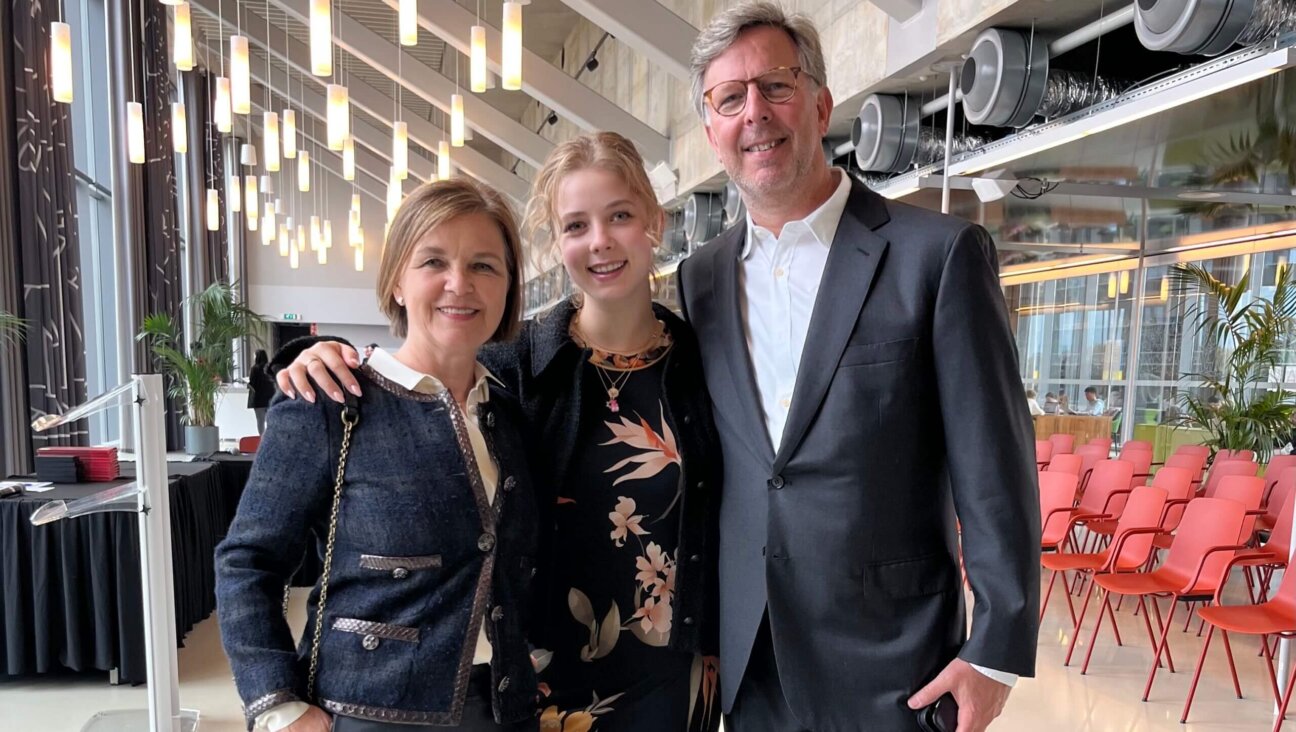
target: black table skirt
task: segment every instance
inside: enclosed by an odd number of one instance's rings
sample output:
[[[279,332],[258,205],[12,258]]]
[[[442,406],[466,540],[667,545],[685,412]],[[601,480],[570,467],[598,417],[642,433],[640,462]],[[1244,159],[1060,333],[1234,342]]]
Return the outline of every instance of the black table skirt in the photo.
[[[35,528],[28,520],[37,507],[55,498],[70,499],[92,494],[112,483],[60,485],[53,491],[0,500],[0,663],[0,672],[11,675],[43,673],[65,668],[80,671],[119,669],[122,682],[143,682],[146,678],[138,540],[138,514],[131,512],[98,513]],[[177,635],[180,639],[215,608],[213,549],[224,535],[232,515],[230,493],[242,491],[243,481],[218,462],[169,463]],[[134,465],[122,464],[123,475],[133,475]]]

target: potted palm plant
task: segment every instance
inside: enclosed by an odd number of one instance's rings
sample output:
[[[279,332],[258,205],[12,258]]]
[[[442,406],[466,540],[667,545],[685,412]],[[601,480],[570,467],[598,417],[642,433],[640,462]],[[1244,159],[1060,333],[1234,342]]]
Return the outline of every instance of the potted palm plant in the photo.
[[[233,365],[234,341],[247,338],[258,342],[265,318],[236,299],[233,287],[227,283],[217,282],[190,297],[189,303],[196,313],[197,329],[186,349],[181,328],[168,313],[154,313],[145,318],[138,339],[148,342],[160,370],[170,381],[170,394],[182,405],[186,452],[193,454],[206,454],[219,450],[219,433],[214,424],[217,397],[221,384],[229,378]]]
[[[1210,435],[1204,443],[1213,449],[1252,449],[1262,461],[1267,460],[1276,446],[1285,443],[1292,430],[1291,419],[1296,406],[1296,394],[1283,388],[1274,373],[1296,327],[1296,289],[1291,268],[1280,269],[1271,297],[1249,297],[1252,269],[1232,285],[1223,282],[1199,265],[1179,264],[1170,273],[1177,290],[1186,296],[1188,319],[1216,350],[1212,369],[1182,376],[1197,393],[1186,390],[1178,394],[1182,412],[1176,425],[1199,428]]]

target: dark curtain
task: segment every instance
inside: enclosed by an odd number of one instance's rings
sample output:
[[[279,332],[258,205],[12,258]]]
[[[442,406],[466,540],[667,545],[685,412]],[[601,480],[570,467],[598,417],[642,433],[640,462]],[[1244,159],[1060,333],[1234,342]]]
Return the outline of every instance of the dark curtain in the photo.
[[[206,188],[214,188],[218,193],[222,217],[227,208],[224,171],[223,137],[212,121],[209,109],[215,97],[215,81],[216,75],[204,69],[201,73],[198,85],[200,92],[195,101],[202,108],[189,111],[190,119],[204,120],[204,148],[200,153],[205,156],[204,175]],[[203,288],[215,281],[229,282],[228,250],[224,235],[225,227],[223,217],[220,231],[206,231],[203,255],[208,281],[201,284]],[[205,218],[206,196],[205,189],[202,198]],[[195,292],[200,287],[195,283]]]
[[[24,354],[20,348],[0,345],[0,476],[27,474],[33,472],[32,449],[28,424],[28,406]],[[21,310],[19,265],[20,253],[16,220],[17,212],[17,173],[13,164],[0,164],[0,310],[18,314]],[[0,161],[16,160],[16,145],[13,83],[0,83]],[[7,81],[13,78],[14,61],[10,43],[0,46],[0,78]],[[0,38],[13,38],[13,6],[0,1]]]
[[[31,324],[23,347],[26,365],[29,421],[39,415],[63,411],[84,401],[86,396],[81,284],[70,106],[52,101],[48,64],[50,22],[56,19],[57,5],[36,0],[12,0],[12,75],[15,146],[13,161],[16,171],[18,213],[13,225],[19,242],[20,314]],[[32,436],[34,445],[87,445],[88,437],[84,421]]]
[[[168,11],[161,3],[148,1],[135,6],[143,11],[137,18],[142,32],[135,36],[143,39],[141,54],[144,73],[143,96],[146,162],[142,167],[142,211],[144,280],[140,283],[145,289],[145,311],[136,315],[140,323],[150,314],[168,313],[176,323],[182,323],[182,260],[178,215],[175,153],[173,149],[171,122],[171,103],[177,99],[169,56],[167,27]],[[169,398],[166,413],[168,450],[181,447],[181,409],[176,399]]]

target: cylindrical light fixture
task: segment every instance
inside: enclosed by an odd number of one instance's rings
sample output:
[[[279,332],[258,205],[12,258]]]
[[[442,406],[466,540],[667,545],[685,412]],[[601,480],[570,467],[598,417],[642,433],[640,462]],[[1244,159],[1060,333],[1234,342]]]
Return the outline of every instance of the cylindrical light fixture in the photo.
[[[487,83],[486,28],[481,25],[474,25],[471,29],[470,68],[470,89],[475,93],[481,93],[486,91]]]
[[[264,167],[267,172],[278,172],[281,166],[280,145],[280,137],[279,114],[267,110],[263,115],[263,141]]]
[[[229,178],[228,193],[228,204],[231,212],[242,212],[242,202],[241,181],[240,176],[236,175]]]
[[[324,219],[322,223],[323,247],[330,250],[333,246],[332,228],[330,219]]]
[[[232,130],[231,87],[230,79],[220,75],[217,79],[213,115],[213,119],[219,132],[229,134]]]
[[[356,209],[352,209],[348,215],[348,242],[353,249],[357,244],[360,238],[361,227],[360,212]]]
[[[446,180],[450,178],[452,174],[451,170],[450,147],[449,141],[441,140],[438,145],[438,166],[437,175],[440,180]]]
[[[250,143],[242,143],[240,147],[240,164],[245,167],[256,167],[258,160],[255,146]]]
[[[275,193],[275,189],[274,178],[267,174],[263,173],[260,177],[260,194],[267,197],[266,206],[272,205],[270,200],[269,202],[269,197]]]
[[[360,245],[354,248],[354,268],[356,272],[364,272],[364,253],[363,242],[361,241]]]
[[[146,161],[144,137],[143,114],[142,105],[137,102],[127,102],[127,137],[129,162],[136,164],[142,164]]]
[[[389,184],[387,192],[387,218],[388,222],[392,221],[400,205],[402,198],[401,180],[393,167],[389,179]]]
[[[400,0],[399,9],[399,27],[400,45],[405,46],[417,46],[418,36],[417,11],[417,0]]]
[[[407,124],[402,119],[393,123],[392,154],[392,171],[400,180],[404,180],[408,175],[408,133]]]
[[[219,197],[217,190],[209,187],[206,191],[206,227],[208,231],[218,231],[220,227]]]
[[[296,240],[297,246],[294,248],[298,251],[305,251],[307,242],[306,234],[304,226],[300,224],[297,224],[296,229]]]
[[[283,122],[282,131],[282,157],[288,159],[292,159],[296,157],[297,149],[296,143],[297,131],[296,125],[295,110],[286,108],[283,112],[282,117]]]
[[[349,97],[347,87],[339,84],[327,84],[327,132],[328,146],[330,150],[341,151],[349,131]]]
[[[297,173],[298,177],[298,191],[304,193],[310,191],[310,173],[309,152],[303,149],[298,156],[298,169]]]
[[[171,103],[171,127],[173,146],[173,151],[178,154],[184,154],[188,152],[187,137],[187,115],[184,103],[179,101]]]
[[[52,22],[50,28],[50,58],[51,90],[53,101],[63,103],[73,103],[74,89],[70,25],[62,22]]]
[[[259,218],[259,206],[258,183],[256,174],[248,174],[246,178],[244,189],[245,195],[245,212],[250,222],[254,221]],[[249,230],[256,230],[256,224],[249,222]]]
[[[194,59],[192,35],[191,8],[188,2],[174,3],[172,61],[179,71],[191,71],[194,66]]]
[[[332,75],[332,30],[330,0],[311,0],[309,22],[310,45],[312,73],[317,76],[326,77]]]
[[[361,207],[361,198],[359,193],[353,193],[351,199],[351,210],[355,211],[359,211]]]
[[[286,224],[280,224],[278,234],[278,239],[279,253],[281,257],[288,257],[290,248],[289,237],[289,229]]]
[[[310,218],[310,229],[309,233],[311,250],[316,251],[322,248],[322,237],[320,223],[320,219],[318,215],[312,215]]]
[[[342,154],[343,176],[346,181],[355,181],[355,157],[354,140],[352,136],[348,135],[344,143]]]
[[[465,139],[465,124],[463,104],[463,98],[461,94],[456,93],[451,95],[451,144],[455,147],[463,147]]]
[[[503,37],[502,42],[501,85],[504,90],[520,90],[522,86],[522,2],[503,2]]]
[[[250,93],[250,66],[248,37],[240,35],[234,35],[229,38],[230,48],[230,68],[231,98],[232,112],[239,114],[249,114],[251,110]]]
[[[263,230],[267,233],[267,239],[264,243],[268,245],[275,236],[278,230],[276,218],[277,212],[274,202],[267,201],[264,208],[262,219]]]

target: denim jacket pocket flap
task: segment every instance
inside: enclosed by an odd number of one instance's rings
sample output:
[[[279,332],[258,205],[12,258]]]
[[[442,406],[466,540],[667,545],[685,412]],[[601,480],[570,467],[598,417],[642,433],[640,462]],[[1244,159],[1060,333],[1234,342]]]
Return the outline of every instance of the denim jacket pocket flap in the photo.
[[[359,560],[359,568],[387,572],[399,572],[402,576],[406,575],[411,571],[440,568],[442,563],[441,555],[433,555],[398,557],[394,557],[366,554],[361,554]]]
[[[385,639],[417,644],[419,640],[420,632],[418,628],[350,618],[336,618],[333,623],[332,628],[338,631]]]

